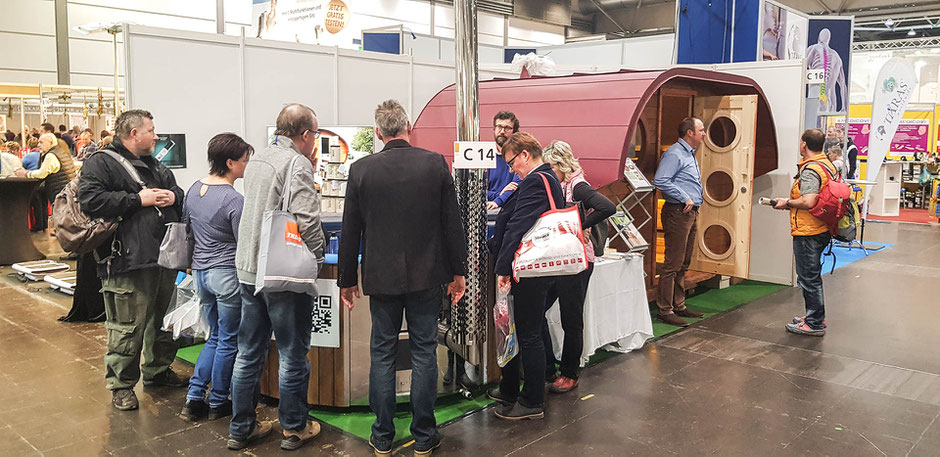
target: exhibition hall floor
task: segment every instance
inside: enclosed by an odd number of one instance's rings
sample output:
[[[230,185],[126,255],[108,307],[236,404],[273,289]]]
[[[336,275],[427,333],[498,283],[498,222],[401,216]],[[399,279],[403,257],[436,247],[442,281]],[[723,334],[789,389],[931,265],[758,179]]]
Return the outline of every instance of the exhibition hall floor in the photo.
[[[490,408],[471,414],[442,429],[444,442],[437,455],[761,455],[932,456],[940,454],[940,333],[940,313],[935,312],[936,285],[940,279],[940,230],[935,226],[889,223],[868,225],[865,239],[894,245],[825,275],[829,332],[823,339],[786,334],[782,325],[803,311],[800,290],[788,287],[650,343],[643,350],[615,356],[584,371],[579,389],[563,396],[548,396],[544,421],[506,422],[495,418]],[[137,389],[142,408],[132,412],[113,411],[104,382],[105,333],[101,324],[61,324],[55,319],[66,312],[69,302],[48,291],[31,292],[0,268],[0,455],[200,455],[274,455],[282,452],[275,436],[240,454],[226,450],[227,420],[190,425],[177,416],[185,394],[184,389]],[[327,427],[318,439],[300,452],[304,455],[369,455],[366,441]],[[275,419],[276,410],[262,405],[261,419]],[[174,367],[183,373],[192,370],[179,362]],[[398,454],[412,455],[410,447]]]

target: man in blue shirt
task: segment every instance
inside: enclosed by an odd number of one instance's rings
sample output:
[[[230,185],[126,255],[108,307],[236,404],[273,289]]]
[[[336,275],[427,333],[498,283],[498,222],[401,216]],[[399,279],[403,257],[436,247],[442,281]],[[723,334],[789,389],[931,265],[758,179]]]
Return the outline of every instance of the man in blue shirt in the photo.
[[[519,121],[512,112],[500,111],[494,118],[494,137],[498,146],[496,155],[497,167],[489,171],[487,198],[487,210],[493,210],[501,206],[517,188],[520,178],[511,172],[509,167],[499,151],[513,133],[519,132]]]
[[[658,318],[668,324],[684,327],[690,325],[679,317],[700,318],[703,314],[687,309],[685,303],[684,276],[690,264],[696,235],[696,222],[699,207],[703,201],[703,191],[700,168],[695,156],[695,151],[705,138],[705,128],[702,120],[692,117],[687,117],[680,122],[678,129],[680,140],[669,148],[662,156],[655,177],[654,184],[661,192],[666,202],[662,208],[661,219],[665,237],[665,260],[660,273],[657,302],[659,309]]]

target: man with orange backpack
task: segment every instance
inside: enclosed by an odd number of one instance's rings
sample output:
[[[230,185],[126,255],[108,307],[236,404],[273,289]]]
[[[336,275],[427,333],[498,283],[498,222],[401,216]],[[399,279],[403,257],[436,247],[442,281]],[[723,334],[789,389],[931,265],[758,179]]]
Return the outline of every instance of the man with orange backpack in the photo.
[[[802,289],[806,312],[805,316],[794,318],[792,323],[786,324],[786,330],[792,333],[822,337],[826,332],[821,256],[831,239],[830,226],[825,215],[820,215],[818,206],[825,206],[820,195],[825,192],[826,196],[830,196],[830,189],[826,189],[835,173],[835,168],[822,151],[826,136],[821,129],[807,129],[801,136],[800,148],[801,158],[798,165],[799,172],[795,179],[789,199],[778,198],[774,202],[774,209],[790,210],[790,222],[798,283]],[[832,181],[834,186],[843,183]]]

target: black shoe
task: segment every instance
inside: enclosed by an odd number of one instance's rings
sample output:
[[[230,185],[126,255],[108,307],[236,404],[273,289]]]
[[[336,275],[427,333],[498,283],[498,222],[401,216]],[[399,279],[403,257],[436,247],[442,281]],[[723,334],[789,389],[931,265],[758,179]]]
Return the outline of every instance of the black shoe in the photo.
[[[168,369],[148,380],[143,381],[144,386],[157,386],[180,387],[188,387],[190,379],[189,377],[182,377],[175,373],[171,368],[166,368]]]
[[[212,421],[215,420],[232,415],[232,402],[229,400],[227,400],[220,405],[216,407],[210,407],[208,414],[208,420]]]
[[[491,400],[495,401],[503,405],[510,405],[516,402],[516,398],[510,398],[502,393],[498,387],[494,387],[487,391],[487,397]]]
[[[386,448],[381,448],[374,443],[370,436],[369,444],[372,448],[376,457],[391,456],[391,446],[385,447]]]
[[[123,389],[116,389],[112,391],[112,403],[115,408],[122,411],[133,410],[139,408],[139,402],[133,390],[125,388]]]
[[[544,413],[543,408],[528,408],[517,402],[513,404],[497,407],[495,414],[498,418],[509,420],[540,419],[544,418]]]
[[[243,449],[249,445],[262,439],[268,435],[273,430],[273,424],[270,422],[257,422],[256,420],[252,431],[248,436],[242,437],[237,437],[230,434],[227,443],[228,450],[239,450]]]
[[[458,383],[459,387],[464,389],[468,391],[473,391],[477,389],[479,385],[473,382],[465,372],[458,377]]]
[[[704,314],[699,312],[693,311],[687,308],[682,310],[673,312],[679,316],[689,318],[703,318]]]
[[[181,412],[180,415],[185,421],[194,422],[206,418],[209,413],[209,405],[203,401],[187,399]]]
[[[414,455],[431,455],[434,449],[440,447],[441,443],[441,438],[439,434],[435,433],[431,441],[428,445],[422,446],[415,445],[414,450]]]
[[[664,323],[676,326],[683,327],[687,327],[691,324],[681,319],[674,313],[670,313],[668,314],[658,314],[657,317],[659,319]]]

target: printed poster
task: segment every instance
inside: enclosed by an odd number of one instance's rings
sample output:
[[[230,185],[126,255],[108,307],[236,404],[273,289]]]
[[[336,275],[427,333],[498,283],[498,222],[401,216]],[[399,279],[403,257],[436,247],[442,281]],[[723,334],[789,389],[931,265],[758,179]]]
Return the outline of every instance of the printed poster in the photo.
[[[361,27],[353,27],[353,16],[349,7],[353,0],[252,0],[252,36],[259,38],[329,46],[335,45],[346,48],[358,49],[353,40],[361,37]]]
[[[852,138],[858,150],[858,157],[867,157],[869,148],[870,118],[849,118],[847,133],[847,135]]]
[[[822,70],[822,83],[808,84],[806,111],[806,123],[814,125],[818,116],[827,115],[845,115],[848,104],[848,89],[850,58],[851,54],[853,21],[851,17],[828,17],[809,20],[808,31],[808,45],[805,56],[808,70]]]
[[[889,155],[911,158],[917,153],[924,153],[928,152],[929,142],[929,134],[930,118],[922,118],[920,119],[902,119],[892,140],[889,150]]]
[[[775,3],[767,1],[764,5],[761,44],[761,60],[795,60],[803,58],[807,43],[806,39],[809,21],[807,17],[788,10]]]

